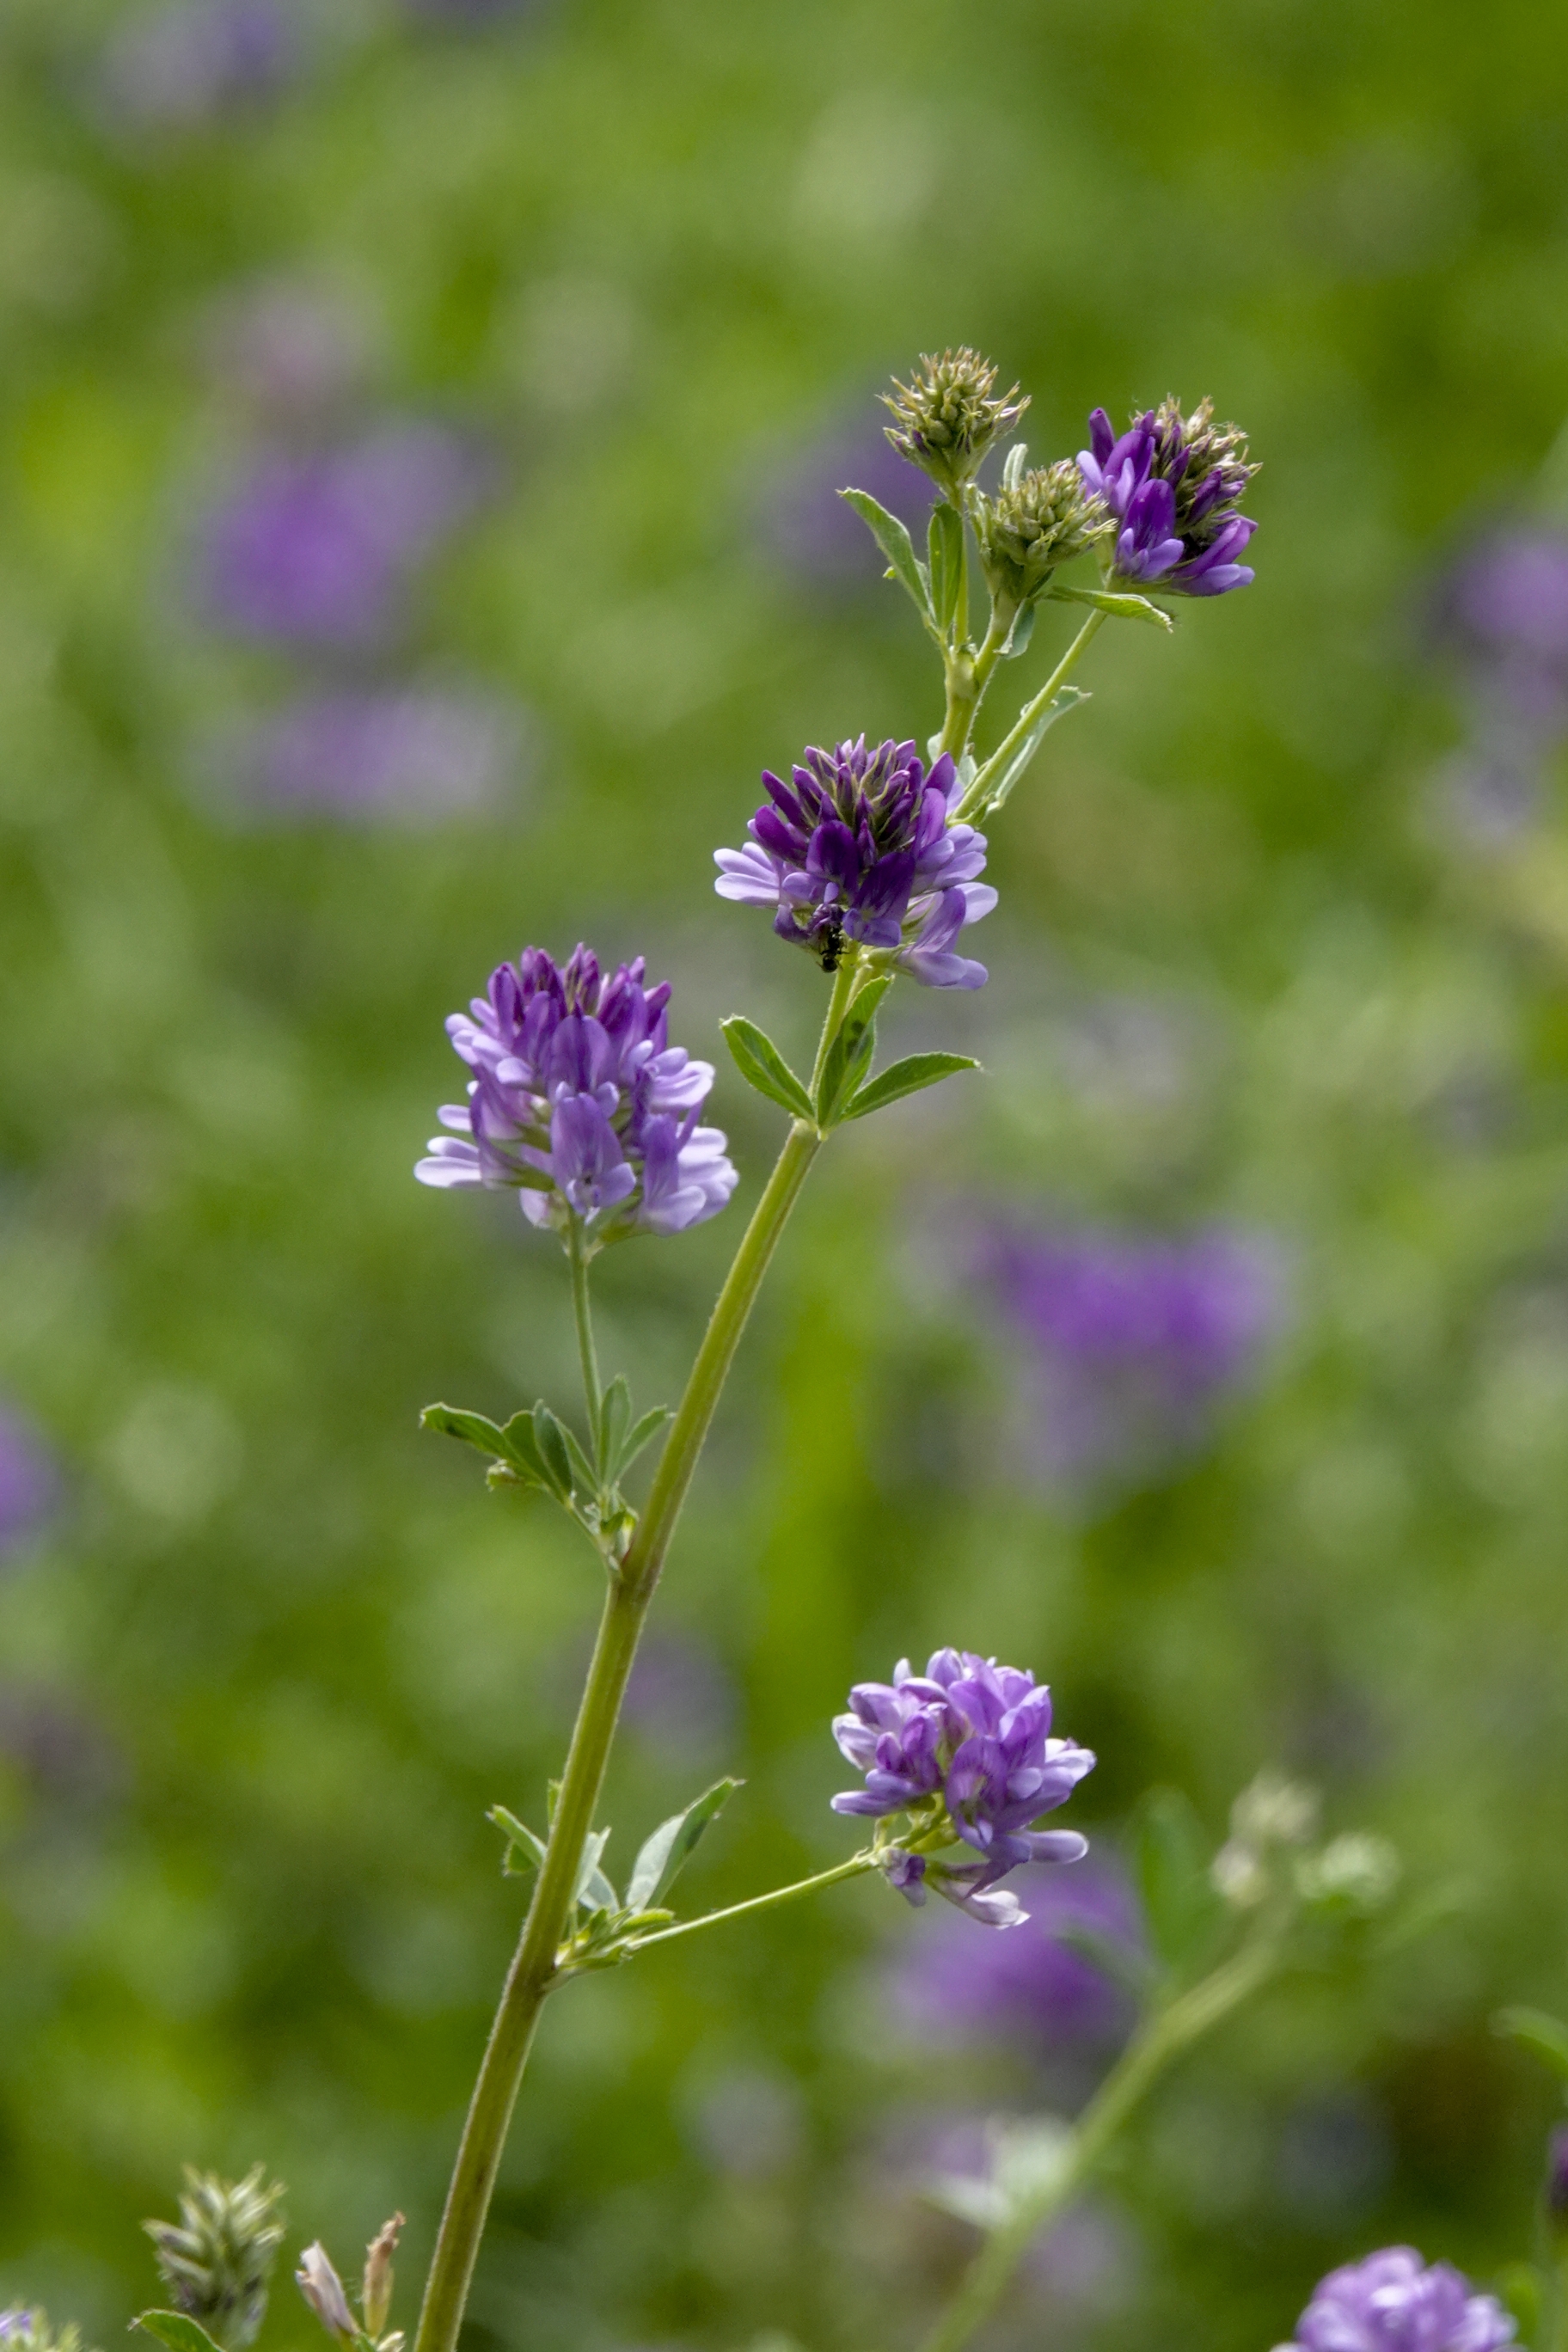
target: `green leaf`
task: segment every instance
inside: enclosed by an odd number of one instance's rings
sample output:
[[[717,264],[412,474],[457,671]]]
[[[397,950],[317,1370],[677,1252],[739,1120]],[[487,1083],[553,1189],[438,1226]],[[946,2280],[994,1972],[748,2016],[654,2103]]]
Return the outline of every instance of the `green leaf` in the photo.
[[[614,1479],[615,1470],[631,1418],[631,1397],[628,1384],[624,1375],[616,1375],[605,1390],[601,1401],[598,1449],[601,1481],[607,1485]]]
[[[859,514],[871,531],[890,567],[889,576],[896,576],[904,585],[927,620],[931,617],[930,586],[924,569],[917,561],[908,529],[868,493],[855,488],[846,488],[837,493]]]
[[[1548,2013],[1524,2007],[1510,2007],[1497,2013],[1491,2021],[1493,2032],[1518,2042],[1568,2084],[1568,2026]]]
[[[720,1025],[742,1076],[756,1090],[805,1121],[811,1122],[815,1118],[808,1092],[764,1033],[743,1016],[731,1016]]]
[[[664,1822],[641,1846],[635,1862],[626,1896],[628,1909],[638,1911],[658,1906],[709,1826],[732,1793],[744,1783],[727,1777],[715,1783],[685,1810]]]
[[[535,1444],[531,1414],[526,1412],[513,1415],[503,1427],[479,1414],[438,1404],[424,1409],[420,1426],[453,1435],[494,1458],[489,1483],[506,1483],[549,1487],[553,1483]]]
[[[525,1875],[529,1870],[542,1865],[546,1851],[544,1842],[502,1806],[498,1804],[489,1810],[486,1818],[500,1830],[508,1841],[508,1850],[503,1859],[503,1873],[508,1875]],[[513,1853],[522,1858],[514,1865]]]
[[[533,1409],[532,1423],[534,1438],[550,1484],[563,1502],[570,1501],[574,1484],[572,1454],[568,1449],[567,1433],[561,1423],[542,1400]],[[593,1481],[590,1474],[587,1489],[592,1492]]]
[[[839,1107],[852,1098],[869,1068],[875,1049],[875,1014],[891,982],[891,975],[884,975],[863,986],[855,997],[829,1047],[817,1092],[816,1123],[823,1128],[830,1127],[842,1113]]]
[[[1089,698],[1089,693],[1071,685],[1063,685],[1053,697],[984,802],[984,814],[988,817],[1001,809],[1035,757],[1045,734],[1057,719]],[[986,771],[982,770],[980,781],[984,788],[986,778]]]
[[[841,1115],[844,1120],[861,1118],[912,1093],[930,1087],[952,1075],[982,1067],[973,1057],[946,1052],[929,1052],[906,1057],[887,1067],[860,1089]]]
[[[958,620],[964,585],[964,529],[962,518],[951,505],[940,500],[932,509],[928,530],[931,601],[938,625],[944,635],[951,635]]]
[[[1146,621],[1171,632],[1174,625],[1170,615],[1146,597],[1134,593],[1086,589],[1054,583],[1045,593],[1052,600],[1082,603],[1112,616]]]
[[[612,1832],[608,1828],[590,1833],[584,1843],[574,1898],[577,1904],[589,1906],[593,1910],[618,1911],[621,1907],[615,1888],[600,1868],[600,1860]]]
[[[1181,1975],[1204,1953],[1223,1916],[1223,1906],[1209,1879],[1207,1848],[1202,1826],[1187,1800],[1175,1790],[1157,1790],[1143,1801],[1134,1831],[1135,1872],[1156,1956],[1171,1974]]]
[[[617,1479],[628,1469],[649,1443],[673,1417],[672,1409],[661,1406],[651,1410],[639,1418],[626,1433],[615,1464],[612,1475]]]
[[[1009,659],[1019,657],[1026,652],[1032,637],[1037,614],[1037,602],[1032,601],[1020,607],[1016,614],[1003,650],[1003,657]]]
[[[180,2312],[154,2309],[140,2314],[130,2325],[153,2336],[173,2352],[222,2352],[213,2337],[191,2316]]]
[[[525,1409],[511,1416],[501,1431],[504,1460],[520,1474],[547,1488],[552,1483],[536,1441],[533,1414]]]

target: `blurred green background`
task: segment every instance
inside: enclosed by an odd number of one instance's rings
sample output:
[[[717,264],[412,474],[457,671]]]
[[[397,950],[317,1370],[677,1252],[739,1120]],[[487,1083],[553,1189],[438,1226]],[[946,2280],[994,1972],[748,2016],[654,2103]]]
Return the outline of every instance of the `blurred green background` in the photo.
[[[539,0],[536,6],[8,4],[0,25],[0,846],[5,876],[0,1365],[18,1501],[0,1569],[0,2299],[41,2299],[109,2342],[154,2286],[140,2218],[170,2209],[182,2160],[285,2177],[294,2246],[321,2232],[345,2267],[394,2204],[408,2211],[405,2321],[520,1906],[484,1808],[541,1815],[598,1597],[587,1550],[415,1423],[433,1397],[495,1412],[572,1391],[563,1272],[506,1201],[425,1192],[408,1171],[456,1074],[440,1024],[523,940],[649,957],[692,1052],[742,1007],[802,1052],[821,1013],[820,976],[710,891],[711,848],[740,840],[759,772],[816,740],[928,732],[936,684],[910,617],[827,494],[879,457],[872,394],[922,348],[976,341],[1031,391],[1034,452],[1072,453],[1089,406],[1211,393],[1261,455],[1255,588],[1095,645],[1077,713],[995,832],[983,995],[899,992],[896,1041],[973,1043],[989,1070],[836,1142],[791,1232],[687,1515],[606,1811],[619,1853],[721,1769],[749,1783],[690,1873],[691,1898],[731,1901],[846,1852],[827,1722],[848,1682],[949,1640],[1033,1665],[1102,1763],[1073,1807],[1106,1853],[1151,1782],[1184,1787],[1217,1840],[1234,1790],[1266,1763],[1317,1780],[1331,1822],[1390,1834],[1435,1925],[1352,1979],[1294,1978],[1170,2080],[1102,2194],[1024,2281],[987,2341],[1263,2347],[1282,2338],[1321,2269],[1398,2237],[1489,2278],[1526,2252],[1549,2092],[1487,2028],[1500,2000],[1567,1998],[1568,851],[1549,714],[1488,801],[1503,709],[1433,620],[1456,551],[1531,503],[1568,402],[1568,32],[1534,5],[957,0]],[[973,2240],[920,2200],[921,2171],[981,2114],[1081,2096],[1095,2051],[1012,2021],[954,2038],[888,1989],[949,1926],[861,1885],[576,1987],[552,2008],[512,2139],[472,2313],[476,2348],[909,2345]],[[1022,1360],[974,1236],[1007,1227],[1265,1237],[1290,1305],[1193,1443],[1091,1482],[1044,1475]],[[457,474],[396,543],[389,608],[334,625],[332,556],[273,554],[321,625],[247,621],[211,534],[236,486],[383,432],[433,431]],[[744,1179],[725,1219],[605,1265],[604,1341],[644,1402],[672,1395],[780,1123],[722,1067],[714,1100]],[[263,2347],[305,2344],[309,2317],[282,2284]],[[1003,691],[1044,676],[1049,629]]]

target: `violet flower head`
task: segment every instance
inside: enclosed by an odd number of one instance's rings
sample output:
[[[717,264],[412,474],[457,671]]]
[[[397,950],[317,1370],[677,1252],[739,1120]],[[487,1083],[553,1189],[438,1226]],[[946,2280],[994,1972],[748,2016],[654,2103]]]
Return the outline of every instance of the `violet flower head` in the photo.
[[[202,538],[200,596],[205,614],[220,626],[253,638],[345,648],[384,643],[401,615],[402,600],[410,577],[478,501],[486,468],[470,443],[438,425],[400,425],[334,451],[265,457],[241,487],[209,513]]]
[[[707,1220],[724,1207],[738,1181],[721,1130],[696,1123],[714,1079],[713,1066],[667,1043],[668,982],[646,988],[643,959],[619,966],[606,981],[593,952],[580,944],[563,968],[533,947],[494,971],[486,995],[446,1024],[456,1052],[472,1071],[467,1105],[443,1107],[439,1118],[451,1133],[436,1139],[415,1173],[433,1187],[517,1188],[525,1217],[564,1235],[572,1220],[582,1221],[595,1244],[638,1232],[670,1234]]]
[[[1232,426],[1215,426],[1209,401],[1185,418],[1174,397],[1133,416],[1128,430],[1118,437],[1105,410],[1097,408],[1089,418],[1090,446],[1078,457],[1085,487],[1105,502],[1118,524],[1108,576],[1133,587],[1161,586],[1167,593],[1208,596],[1252,583],[1253,569],[1238,561],[1258,526],[1236,509],[1258,467],[1247,457],[1246,437]]]
[[[985,863],[985,837],[952,817],[963,789],[951,757],[945,754],[927,772],[912,742],[887,740],[869,751],[863,737],[830,751],[809,747],[786,784],[769,771],[763,773],[769,798],[749,823],[750,845],[716,852],[718,894],[739,903],[772,907],[778,935],[812,951],[827,972],[837,969],[847,944],[859,945],[927,985],[972,989],[984,984],[985,968],[954,951],[959,932],[994,907],[997,892],[979,879]]]
[[[114,36],[102,64],[104,100],[113,119],[132,131],[192,131],[279,92],[293,79],[302,59],[297,25],[279,0],[173,0],[173,4],[134,16]]]
[[[851,1689],[849,1711],[834,1719],[833,1735],[844,1757],[866,1775],[863,1788],[834,1796],[830,1804],[838,1813],[879,1819],[908,1812],[912,1823],[905,1840],[892,1843],[886,1865],[893,1883],[918,1906],[930,1886],[986,1925],[1019,1926],[1026,1916],[1012,1894],[991,1891],[1006,1873],[1025,1863],[1077,1861],[1087,1852],[1087,1842],[1075,1832],[1034,1830],[1032,1823],[1064,1803],[1096,1759],[1089,1750],[1051,1735],[1050,1692],[1028,1673],[949,1648],[932,1654],[924,1675],[916,1676],[906,1659],[895,1668],[892,1684],[865,1684]],[[969,1846],[979,1858],[974,1863],[943,1864],[931,1853],[957,1842]]]
[[[326,817],[352,824],[419,824],[479,814],[499,806],[515,766],[519,746],[517,714],[498,698],[452,688],[342,687],[302,695],[247,731],[230,754],[228,781],[246,813],[259,819]]]
[[[1498,2352],[1515,2338],[1515,2324],[1494,2297],[1474,2293],[1462,2274],[1446,2263],[1426,2266],[1418,2251],[1394,2246],[1332,2272],[1321,2282],[1297,2325],[1294,2343],[1278,2352]]]

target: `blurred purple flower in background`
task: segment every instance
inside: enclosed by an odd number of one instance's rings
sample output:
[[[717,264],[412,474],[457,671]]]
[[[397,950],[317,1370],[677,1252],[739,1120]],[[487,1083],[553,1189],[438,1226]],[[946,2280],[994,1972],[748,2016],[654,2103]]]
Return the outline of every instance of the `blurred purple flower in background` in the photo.
[[[274,96],[290,82],[303,61],[298,26],[292,13],[277,0],[174,0],[172,5],[137,15],[113,35],[101,63],[101,89],[111,119],[131,130],[175,131],[196,129],[244,105]]]
[[[390,424],[345,446],[301,457],[273,454],[260,459],[244,483],[211,509],[202,530],[197,593],[206,619],[241,635],[338,649],[363,648],[384,642],[400,619],[410,576],[477,504],[491,471],[473,441],[438,424]]]
[[[1505,847],[1524,835],[1541,814],[1542,765],[1568,734],[1568,534],[1545,525],[1523,525],[1498,530],[1478,541],[1458,558],[1439,586],[1433,614],[1437,647],[1460,661],[1468,707],[1468,740],[1436,777],[1437,798],[1449,831],[1478,847]]]
[[[957,1919],[939,1918],[920,1937],[902,1939],[888,1979],[897,2010],[921,2033],[947,2043],[993,2038],[1044,2044],[1118,2040],[1131,2023],[1132,2007],[1129,1995],[1088,1953],[1063,1940],[1063,1931],[1079,1927],[1135,1958],[1141,1954],[1142,1935],[1139,1906],[1130,1883],[1121,1869],[1096,1853],[1069,1873],[1029,1866],[1016,1880],[1028,1921],[1019,1933],[976,1940]]]
[[[1263,1237],[1216,1228],[1180,1241],[1086,1229],[995,1235],[983,1250],[983,1262],[1000,1306],[1020,1332],[1031,1355],[1037,1412],[1030,1444],[1036,1465],[1052,1481],[1073,1482],[1152,1470],[1191,1453],[1207,1438],[1216,1404],[1253,1372],[1266,1343],[1284,1320],[1285,1291],[1280,1251]]]
[[[733,1732],[736,1711],[734,1689],[719,1658],[710,1648],[688,1634],[657,1632],[642,1641],[626,1686],[621,1719],[636,1732],[667,1748],[679,1752],[706,1751],[725,1740]]]
[[[925,476],[895,451],[881,433],[845,427],[784,461],[765,483],[757,509],[761,534],[786,568],[814,582],[876,584],[886,566],[861,519],[837,494],[845,487],[864,489],[905,524],[922,546],[934,491]]]
[[[241,811],[263,818],[324,816],[346,822],[426,823],[490,812],[502,805],[515,779],[523,737],[521,713],[497,696],[445,688],[352,686],[308,692],[230,738],[219,758],[221,788]]]
[[[1515,2337],[1515,2324],[1493,2296],[1475,2294],[1463,2275],[1445,2263],[1425,2267],[1421,2254],[1410,2247],[1393,2247],[1332,2272],[1321,2282],[1297,2325],[1294,2344],[1278,2352],[1499,2352]]]
[[[124,1759],[104,1728],[76,1702],[54,1693],[0,1681],[0,1760],[10,1764],[40,1793],[53,1798],[89,1802],[114,1794],[124,1781]]]
[[[268,278],[232,290],[214,305],[204,324],[201,341],[208,374],[218,389],[268,423],[288,425],[313,422],[361,389],[366,368],[368,339],[363,317],[348,296],[304,279]]]
[[[0,1561],[24,1546],[47,1519],[58,1496],[58,1476],[50,1454],[32,1426],[11,1408],[0,1406]]]

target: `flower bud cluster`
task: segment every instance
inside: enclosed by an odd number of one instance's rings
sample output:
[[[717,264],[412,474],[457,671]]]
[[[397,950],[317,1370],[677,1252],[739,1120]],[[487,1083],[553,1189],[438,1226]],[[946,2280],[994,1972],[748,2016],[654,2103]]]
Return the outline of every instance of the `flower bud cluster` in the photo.
[[[1320,1801],[1315,1790],[1270,1772],[1263,1772],[1239,1794],[1231,1810],[1231,1836],[1215,1857],[1211,1873],[1214,1884],[1228,1904],[1239,1910],[1253,1909],[1263,1902],[1278,1882],[1278,1865],[1282,1851],[1310,1845],[1318,1827]]]
[[[229,2352],[240,2352],[255,2340],[266,2314],[268,2279],[285,2229],[278,2210],[285,2191],[281,2183],[267,2183],[259,2163],[237,2183],[187,2167],[178,2224],[152,2220],[142,2225],[154,2244],[158,2267],[176,2308],[194,2318]]]
[[[1028,404],[1016,383],[1005,396],[995,398],[996,368],[973,349],[963,347],[936,357],[924,353],[913,382],[906,386],[895,380],[892,394],[881,395],[896,422],[885,429],[889,442],[903,457],[924,470],[946,493],[954,494],[970,480],[995,439],[1016,423]]]
[[[455,1050],[473,1072],[467,1105],[444,1107],[438,1116],[452,1134],[435,1139],[415,1173],[434,1187],[513,1187],[529,1222],[564,1234],[574,1218],[589,1226],[595,1243],[635,1231],[669,1234],[707,1220],[724,1207],[738,1180],[720,1130],[696,1123],[714,1078],[713,1066],[667,1043],[668,982],[646,988],[643,959],[620,966],[606,981],[594,954],[581,944],[563,968],[533,947],[492,973],[487,996],[446,1024]]]
[[[850,1711],[834,1719],[833,1733],[842,1754],[865,1774],[865,1787],[832,1798],[836,1812],[882,1819],[905,1812],[910,1826],[901,1838],[883,1840],[878,1854],[888,1878],[915,1905],[923,1903],[928,1886],[989,1927],[1019,1926],[1027,1916],[1011,1893],[995,1891],[998,1881],[1020,1864],[1077,1861],[1087,1852],[1087,1842],[1076,1832],[1034,1830],[1032,1822],[1063,1804],[1097,1760],[1089,1750],[1051,1735],[1051,1694],[1028,1673],[949,1648],[933,1654],[922,1676],[900,1661],[890,1684],[858,1685],[850,1692]],[[934,1857],[954,1843],[969,1846],[979,1859],[953,1865]]]
[[[73,2322],[58,2329],[52,2326],[46,2311],[37,2307],[17,2306],[0,2311],[0,2345],[5,2346],[5,2352],[84,2352],[80,2328]]]
[[[974,520],[985,576],[994,596],[1015,607],[1026,604],[1046,588],[1056,567],[1105,539],[1114,528],[1113,517],[1101,497],[1089,489],[1077,464],[1068,459],[1026,472],[1013,467],[1011,457],[1001,488],[994,499],[981,494],[975,501]]]
[[[1167,592],[1208,596],[1250,583],[1255,572],[1239,559],[1258,526],[1236,509],[1258,467],[1247,458],[1246,437],[1235,426],[1212,424],[1212,404],[1206,400],[1188,417],[1172,396],[1154,408],[1134,415],[1127,432],[1118,437],[1104,409],[1096,409],[1089,418],[1090,447],[1079,453],[1079,467],[1084,484],[1105,502],[1119,526],[1110,562],[1110,577],[1133,587],[1160,586]]]

